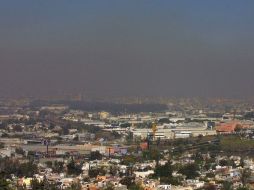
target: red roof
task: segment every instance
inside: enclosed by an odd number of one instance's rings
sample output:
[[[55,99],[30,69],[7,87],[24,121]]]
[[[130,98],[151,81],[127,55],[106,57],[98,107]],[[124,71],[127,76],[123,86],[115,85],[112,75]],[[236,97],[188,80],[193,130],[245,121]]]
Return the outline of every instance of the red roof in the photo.
[[[235,130],[235,126],[233,125],[220,125],[222,126],[217,126],[216,131],[221,132],[233,132]]]
[[[236,126],[240,126],[242,128],[248,128],[248,126],[246,125],[242,125],[240,122],[236,121],[232,121],[234,122],[222,123],[216,127],[216,131],[219,132],[234,132],[236,127]]]

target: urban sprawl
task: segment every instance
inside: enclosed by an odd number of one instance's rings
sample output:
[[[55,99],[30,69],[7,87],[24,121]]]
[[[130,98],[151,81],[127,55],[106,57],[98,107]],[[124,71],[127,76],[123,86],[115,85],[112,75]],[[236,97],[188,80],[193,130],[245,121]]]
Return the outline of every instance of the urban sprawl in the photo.
[[[99,189],[108,190],[124,190],[128,189],[137,190],[195,190],[199,189],[216,190],[227,190],[234,189],[243,190],[254,189],[254,104],[248,102],[233,100],[223,100],[219,99],[202,101],[185,99],[160,102],[153,111],[153,104],[143,102],[119,104],[119,102],[114,104],[119,109],[111,111],[106,107],[100,110],[93,109],[93,104],[89,102],[89,108],[74,106],[82,104],[82,101],[37,101],[26,99],[11,100],[3,98],[0,102],[0,190],[45,190],[95,190]],[[137,111],[129,109],[134,104]]]

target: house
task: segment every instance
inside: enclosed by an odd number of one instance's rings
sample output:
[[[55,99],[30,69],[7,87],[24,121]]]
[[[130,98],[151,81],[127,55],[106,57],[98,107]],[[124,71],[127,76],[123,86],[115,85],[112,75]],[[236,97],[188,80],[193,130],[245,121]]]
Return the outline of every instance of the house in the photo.
[[[140,172],[136,171],[134,173],[136,177],[146,178],[147,177],[152,174],[154,174],[154,170],[147,170],[149,171],[144,171]]]

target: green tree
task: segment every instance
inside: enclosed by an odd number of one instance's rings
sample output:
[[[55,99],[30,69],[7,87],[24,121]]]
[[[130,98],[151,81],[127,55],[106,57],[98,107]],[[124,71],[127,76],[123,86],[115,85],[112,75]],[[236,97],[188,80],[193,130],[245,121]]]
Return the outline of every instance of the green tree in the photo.
[[[186,176],[187,179],[194,179],[199,176],[199,166],[195,163],[191,163],[193,164],[188,164],[182,167],[179,171],[179,173],[180,173]]]
[[[251,176],[251,172],[250,169],[246,168],[244,168],[241,172],[241,181],[243,185],[243,187],[246,187],[247,181],[247,179]]]
[[[0,189],[3,190],[12,190],[11,186],[10,188],[10,183],[5,179],[1,177],[0,180]]]
[[[167,124],[170,123],[172,122],[167,118],[162,118],[160,119],[159,119],[158,123],[162,123],[160,124],[167,123]]]
[[[41,182],[35,178],[34,177],[31,181],[30,185],[32,190],[44,190],[44,186],[43,182]]]
[[[89,170],[88,174],[90,178],[94,178],[98,176],[100,173],[99,169],[93,169]]]
[[[229,160],[225,159],[221,160],[219,162],[220,167],[221,166],[231,166],[232,164],[233,163]]]
[[[4,148],[4,143],[0,143],[0,149]]]
[[[112,165],[111,167],[110,165],[110,169],[109,173],[113,176],[117,174],[118,172],[118,166],[114,165]]]
[[[160,165],[156,166],[156,167],[154,171],[154,177],[172,177],[173,168],[171,164],[171,162],[168,162],[164,165]]]
[[[137,158],[133,155],[127,155],[123,157],[122,164],[126,165],[135,164],[137,160]]]
[[[19,147],[15,149],[15,152],[18,154],[25,155],[25,151],[21,148]]]
[[[18,167],[17,173],[18,171],[18,176],[34,177],[32,176],[37,173],[38,173],[38,168],[36,164],[35,165],[32,161],[28,161],[30,162],[20,164]]]
[[[106,190],[114,190],[114,187],[112,183],[111,183],[107,184],[107,186],[103,189]]]
[[[46,167],[52,168],[53,164],[52,161],[47,161],[44,163],[48,166]]]
[[[135,185],[134,180],[134,178],[132,177],[123,177],[120,181],[120,182],[122,185],[126,185],[127,187],[128,188],[133,185]]]
[[[245,187],[238,187],[237,190],[249,190],[249,188]]]
[[[170,161],[169,161],[164,165],[157,165],[154,171],[155,172],[153,176],[152,174],[152,178],[160,178],[160,183],[163,184],[167,184],[178,185],[182,184],[183,179],[180,177],[173,177],[172,174],[173,170],[174,170],[172,165]]]
[[[72,159],[67,166],[67,173],[70,175],[79,175],[82,171],[81,167],[83,167],[81,165],[77,165],[73,159]]]
[[[161,157],[160,152],[156,149],[149,149],[151,150],[143,151],[143,159],[150,160],[156,160],[157,163]]]
[[[101,155],[99,151],[94,151],[96,152],[91,152],[90,159],[91,160],[101,160],[102,158],[102,153]]]
[[[52,168],[54,172],[58,173],[62,173],[64,170],[64,163],[63,162],[55,161],[53,165],[53,168]]]
[[[128,123],[124,123],[120,124],[121,129],[122,128],[126,128],[131,127],[131,124],[127,122]]]
[[[134,184],[132,185],[127,189],[132,190],[143,190],[144,188],[139,184]]]
[[[226,181],[224,182],[223,182],[222,186],[222,190],[233,190],[233,186],[232,182]]]

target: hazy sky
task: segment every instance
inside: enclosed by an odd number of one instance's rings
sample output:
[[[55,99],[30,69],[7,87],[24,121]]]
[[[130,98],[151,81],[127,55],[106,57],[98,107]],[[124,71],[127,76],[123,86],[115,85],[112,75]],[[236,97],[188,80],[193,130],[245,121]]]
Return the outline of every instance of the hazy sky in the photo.
[[[51,95],[60,93],[81,92],[92,95],[101,96],[170,96],[233,97],[254,97],[254,0],[248,0],[192,0],[162,0],[139,0],[127,1],[117,0],[113,1],[59,0],[1,0],[0,6],[0,95]]]

